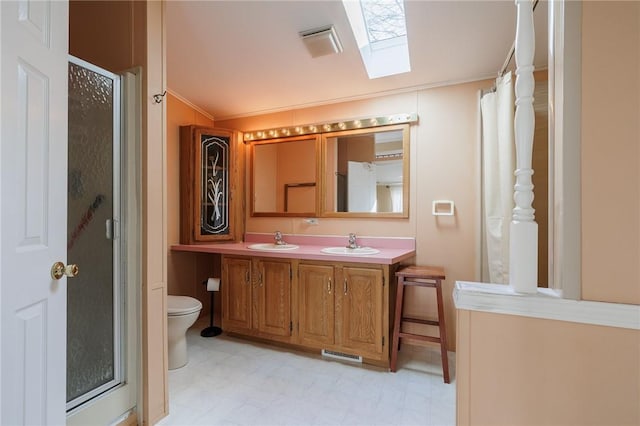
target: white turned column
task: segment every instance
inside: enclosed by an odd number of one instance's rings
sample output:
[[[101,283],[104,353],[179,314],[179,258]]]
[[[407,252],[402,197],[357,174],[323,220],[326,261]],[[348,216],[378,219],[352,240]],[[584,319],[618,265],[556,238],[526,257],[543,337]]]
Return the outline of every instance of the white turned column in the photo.
[[[534,80],[533,73],[534,69],[533,64],[535,46],[533,16],[533,2],[529,0],[515,0],[517,11],[517,21],[515,45],[516,75],[515,91],[516,101],[516,109],[514,122],[516,150],[516,179],[514,197],[515,205],[510,230],[510,285],[515,291],[523,293],[537,293],[537,265],[538,226],[534,218],[532,173],[532,153],[535,119],[533,105]]]

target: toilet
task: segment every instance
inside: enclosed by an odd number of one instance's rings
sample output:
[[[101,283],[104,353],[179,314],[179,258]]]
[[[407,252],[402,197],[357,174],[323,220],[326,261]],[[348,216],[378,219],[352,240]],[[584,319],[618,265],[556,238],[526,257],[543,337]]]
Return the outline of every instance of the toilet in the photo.
[[[169,369],[171,370],[183,367],[188,361],[186,335],[187,330],[197,319],[202,308],[202,303],[193,297],[168,295],[167,299],[168,313],[168,351]]]

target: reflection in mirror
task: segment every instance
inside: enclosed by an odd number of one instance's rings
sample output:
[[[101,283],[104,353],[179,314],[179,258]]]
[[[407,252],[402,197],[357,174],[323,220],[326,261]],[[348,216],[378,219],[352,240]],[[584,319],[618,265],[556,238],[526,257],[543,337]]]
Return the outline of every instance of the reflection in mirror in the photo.
[[[405,124],[373,129],[366,129],[332,133],[323,135],[325,165],[324,172],[324,194],[323,215],[332,216],[353,216],[357,215],[394,216],[408,217],[408,178],[409,126]]]
[[[319,147],[318,137],[314,135],[294,138],[277,139],[253,143],[251,147],[252,195],[252,208],[251,212],[253,216],[316,216],[317,176],[317,154]]]

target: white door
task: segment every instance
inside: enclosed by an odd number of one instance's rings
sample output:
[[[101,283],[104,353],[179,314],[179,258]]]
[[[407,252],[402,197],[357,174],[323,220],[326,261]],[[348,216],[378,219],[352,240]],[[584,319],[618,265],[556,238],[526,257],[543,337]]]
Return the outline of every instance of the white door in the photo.
[[[66,278],[54,280],[50,273],[53,262],[66,262],[67,218],[67,99],[68,3],[60,1],[26,1],[0,1],[1,36],[0,107],[1,146],[0,196],[0,287],[1,331],[0,374],[1,388],[0,423],[4,425],[38,424],[60,425],[65,423],[66,339]]]

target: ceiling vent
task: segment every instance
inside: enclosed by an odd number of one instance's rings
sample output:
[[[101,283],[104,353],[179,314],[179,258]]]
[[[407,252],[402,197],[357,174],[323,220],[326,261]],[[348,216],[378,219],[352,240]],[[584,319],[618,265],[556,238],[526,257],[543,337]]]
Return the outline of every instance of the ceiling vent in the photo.
[[[300,35],[307,49],[313,58],[326,55],[343,52],[343,50],[337,34],[333,25],[300,32]]]

